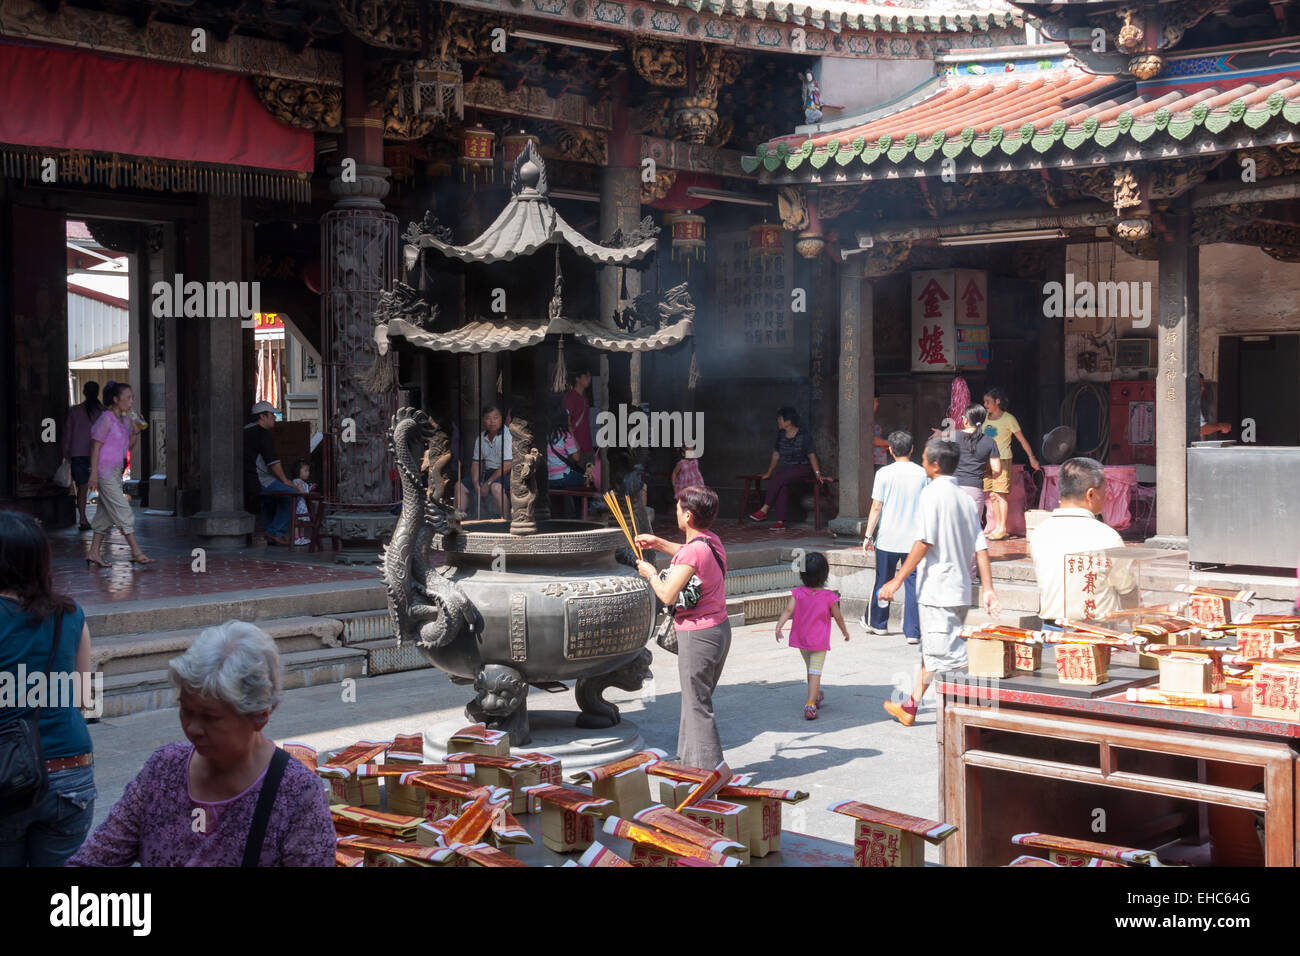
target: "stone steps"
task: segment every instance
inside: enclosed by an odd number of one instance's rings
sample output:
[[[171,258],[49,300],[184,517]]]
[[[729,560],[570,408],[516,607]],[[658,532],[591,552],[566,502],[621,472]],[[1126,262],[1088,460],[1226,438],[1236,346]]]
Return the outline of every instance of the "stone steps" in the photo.
[[[185,652],[205,628],[196,627],[170,630],[99,637],[92,635],[91,665],[94,670],[102,671],[106,678],[165,669],[171,659]],[[339,645],[343,627],[342,621],[325,617],[297,616],[274,621],[256,621],[257,625],[274,639],[281,655]]]
[[[365,675],[367,657],[366,652],[357,648],[320,647],[315,649],[291,652],[281,655],[283,688],[287,690],[336,682]],[[164,668],[106,676],[103,683],[103,717],[114,717],[169,708],[175,705],[175,690],[168,677],[168,671]]]

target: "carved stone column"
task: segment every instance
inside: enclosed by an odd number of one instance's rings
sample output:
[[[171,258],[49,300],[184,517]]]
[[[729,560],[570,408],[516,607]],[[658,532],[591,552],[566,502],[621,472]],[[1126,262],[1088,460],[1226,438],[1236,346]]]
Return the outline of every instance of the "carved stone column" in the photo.
[[[1199,370],[1199,248],[1191,243],[1189,212],[1181,210],[1166,217],[1171,238],[1159,246],[1158,297],[1159,304],[1158,357],[1156,400],[1157,537],[1148,542],[1161,547],[1185,548],[1187,544],[1187,444],[1199,438],[1200,421]]]
[[[330,192],[339,199],[322,220],[322,305],[324,432],[328,440],[326,490],[332,504],[323,526],[326,534],[341,538],[342,547],[336,558],[340,563],[374,563],[382,541],[397,521],[391,510],[398,499],[392,478],[392,457],[387,445],[387,432],[398,401],[396,390],[371,394],[359,381],[375,361],[374,318],[380,296],[398,276],[398,219],[384,209],[382,201],[389,191],[388,170],[382,166],[382,122],[366,104],[363,77],[364,55],[356,44],[345,43],[345,134],[343,158],[357,164],[331,168]]]
[[[863,280],[863,262],[856,255],[845,260],[840,272],[840,356],[837,380],[839,396],[838,486],[839,514],[829,525],[833,533],[861,537],[871,503],[871,493],[874,480],[874,402],[873,284]]]

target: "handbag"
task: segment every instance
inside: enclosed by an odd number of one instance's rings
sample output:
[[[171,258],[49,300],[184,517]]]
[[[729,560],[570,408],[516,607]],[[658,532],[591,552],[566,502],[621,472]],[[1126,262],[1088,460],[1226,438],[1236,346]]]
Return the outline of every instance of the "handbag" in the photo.
[[[37,807],[48,793],[49,776],[46,770],[38,723],[40,712],[45,702],[43,697],[41,704],[26,715],[0,724],[0,818]],[[61,608],[55,612],[53,645],[45,670],[47,675],[51,672],[61,640],[63,612]]]
[[[697,605],[701,595],[702,583],[698,575],[693,575],[679,594],[677,600],[673,606],[664,605],[656,622],[654,631],[656,644],[672,654],[678,654],[678,642],[674,620],[676,608],[691,609]],[[705,542],[725,577],[726,569],[713,546],[706,537]],[[661,573],[661,579],[666,575],[667,569]]]

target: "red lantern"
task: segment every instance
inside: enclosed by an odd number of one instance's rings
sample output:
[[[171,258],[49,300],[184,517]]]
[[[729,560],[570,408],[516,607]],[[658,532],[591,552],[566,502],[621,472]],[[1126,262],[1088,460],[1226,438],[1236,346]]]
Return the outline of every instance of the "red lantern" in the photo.
[[[502,138],[502,166],[507,172],[508,177],[512,171],[516,160],[522,153],[530,141],[540,151],[541,142],[537,136],[525,133],[521,129],[519,133],[508,135]]]
[[[705,222],[704,216],[692,213],[682,212],[669,217],[671,221],[673,257],[703,261],[705,253]]]
[[[764,222],[750,227],[750,252],[766,257],[778,254],[783,250],[782,235],[782,228],[778,225]]]
[[[475,178],[481,173],[490,179],[494,158],[495,134],[480,125],[464,130],[461,141],[460,161],[463,173]]]

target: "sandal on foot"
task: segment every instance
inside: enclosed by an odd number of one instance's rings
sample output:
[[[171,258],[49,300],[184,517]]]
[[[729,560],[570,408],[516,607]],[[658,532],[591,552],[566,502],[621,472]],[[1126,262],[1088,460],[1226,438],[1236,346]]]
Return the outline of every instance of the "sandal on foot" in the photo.
[[[819,709],[823,704],[825,697],[824,691],[819,690],[816,700],[816,705]]]
[[[133,556],[130,560],[133,564],[145,565],[155,563],[155,559],[143,555],[138,557]]]
[[[807,704],[804,709],[804,715],[807,720],[813,720],[817,719],[818,713],[818,707],[814,704]]]

